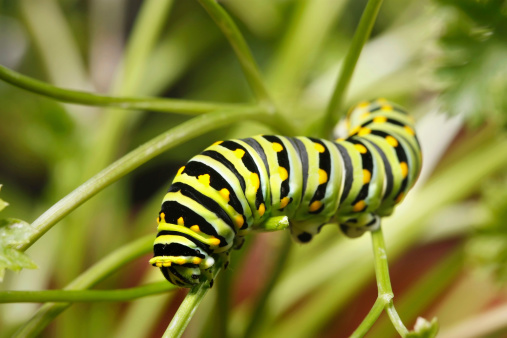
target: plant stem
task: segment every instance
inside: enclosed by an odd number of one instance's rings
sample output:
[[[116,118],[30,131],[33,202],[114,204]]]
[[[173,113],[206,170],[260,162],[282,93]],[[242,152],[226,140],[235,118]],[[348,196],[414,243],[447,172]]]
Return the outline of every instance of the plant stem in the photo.
[[[215,318],[216,322],[216,332],[218,337],[224,338],[228,338],[228,325],[230,317],[231,297],[231,280],[232,276],[231,271],[223,272],[217,282],[218,293],[216,301],[216,312],[210,318]]]
[[[55,290],[33,291],[0,291],[0,303],[21,303],[64,302],[89,302],[112,301],[126,301],[138,298],[161,293],[174,289],[174,286],[166,281],[154,283],[132,288],[112,290]]]
[[[360,20],[358,27],[356,30],[349,49],[346,55],[332,96],[327,108],[326,114],[322,123],[322,135],[327,136],[331,135],[332,130],[341,117],[340,111],[343,99],[345,95],[361,52],[364,45],[369,37],[378,13],[383,0],[369,0]]]
[[[150,98],[134,97],[121,97],[101,95],[82,91],[72,90],[57,87],[21,74],[0,65],[0,78],[6,82],[18,87],[62,102],[79,104],[92,106],[113,107],[131,110],[146,110],[187,114],[191,115],[205,113],[215,110],[219,110],[239,108],[245,108],[247,105],[242,105],[222,103],[202,102],[173,99]]]
[[[199,284],[192,288],[187,295],[179,307],[178,310],[172,319],[163,336],[163,338],[178,338],[182,335],[191,319],[210,287],[210,283],[206,281]],[[223,264],[223,259],[218,258],[213,268],[212,278],[215,279]]]
[[[282,244],[278,251],[279,251],[278,258],[272,269],[272,273],[270,274],[270,278],[267,282],[265,287],[260,294],[249,324],[245,332],[244,338],[254,337],[256,332],[260,328],[262,321],[266,314],[266,307],[267,301],[282,272],[289,255],[292,242],[290,236],[285,236]]]
[[[378,299],[383,300],[385,308],[392,322],[399,334],[403,337],[408,333],[408,331],[402,322],[397,313],[392,300],[394,296],[390,281],[387,256],[385,243],[382,232],[382,228],[381,227],[371,233],[373,246],[375,269],[378,291],[379,292]]]
[[[270,111],[275,111],[276,109],[274,104],[265,86],[256,62],[244,38],[235,23],[225,10],[214,0],[198,0],[203,7],[221,30],[228,40],[236,55],[239,61],[248,83],[258,101]]]
[[[385,307],[385,302],[382,298],[378,297],[369,313],[363,320],[356,330],[352,333],[351,338],[356,338],[363,337],[369,330],[380,316]]]
[[[173,147],[204,133],[241,120],[262,120],[271,114],[259,108],[252,108],[239,111],[221,111],[199,116],[179,125],[140,146],[110,165],[77,188],[54,205],[32,223],[33,230],[27,243],[18,246],[17,250],[25,250],[29,247],[55,224],[73,210],[106,187],[149,160]],[[271,120],[267,119],[268,124]]]
[[[81,290],[89,288],[93,286],[126,264],[139,257],[147,253],[152,249],[153,241],[153,235],[148,235],[133,242],[127,244],[114,251],[84,272],[64,288],[66,290]],[[16,337],[35,337],[58,315],[71,305],[71,303],[47,303],[42,306],[29,321],[24,324],[14,335]]]

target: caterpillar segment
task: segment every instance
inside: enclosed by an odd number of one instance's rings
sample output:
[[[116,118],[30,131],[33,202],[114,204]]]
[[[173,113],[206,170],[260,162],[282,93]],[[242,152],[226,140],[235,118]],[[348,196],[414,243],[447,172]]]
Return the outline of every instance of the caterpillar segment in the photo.
[[[380,226],[380,217],[391,215],[396,204],[401,202],[419,175],[422,159],[412,117],[395,105],[383,99],[361,102],[351,110],[347,116],[348,136],[334,141],[305,137],[289,137],[274,135],[261,135],[248,138],[216,142],[192,159],[179,170],[163,201],[158,220],[158,232],[154,246],[154,256],[149,263],[159,268],[170,282],[183,287],[190,287],[200,282],[211,279],[210,269],[219,257],[227,261],[230,250],[242,246],[245,235],[251,232],[279,229],[284,226],[271,224],[273,219],[285,219],[295,242],[308,243],[326,223],[336,222],[347,237],[357,237]]]

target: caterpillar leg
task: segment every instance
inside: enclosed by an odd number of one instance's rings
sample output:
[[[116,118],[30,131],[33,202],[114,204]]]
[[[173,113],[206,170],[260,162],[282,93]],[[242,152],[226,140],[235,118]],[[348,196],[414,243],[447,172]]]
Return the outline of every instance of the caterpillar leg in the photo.
[[[340,222],[340,229],[347,237],[352,238],[356,238],[362,236],[365,232],[370,231],[374,231],[380,228],[380,218],[377,214],[369,213],[360,216],[356,218],[349,218],[345,220]]]

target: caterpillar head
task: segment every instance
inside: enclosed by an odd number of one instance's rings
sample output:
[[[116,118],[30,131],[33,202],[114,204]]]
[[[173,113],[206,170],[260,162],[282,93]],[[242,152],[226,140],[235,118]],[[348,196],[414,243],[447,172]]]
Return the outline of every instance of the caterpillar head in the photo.
[[[210,274],[206,271],[214,264],[214,259],[190,243],[185,242],[181,243],[175,242],[174,238],[170,241],[164,241],[163,236],[159,236],[155,241],[154,250],[154,257],[150,260],[150,264],[160,269],[166,279],[173,284],[182,287],[192,287],[202,281],[201,275],[207,280]]]

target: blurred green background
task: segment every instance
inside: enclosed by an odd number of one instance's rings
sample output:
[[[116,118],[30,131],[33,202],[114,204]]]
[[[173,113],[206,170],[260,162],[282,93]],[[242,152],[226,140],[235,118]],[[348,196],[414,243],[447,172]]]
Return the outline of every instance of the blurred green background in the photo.
[[[506,100],[507,84],[507,0],[385,0],[371,36],[360,57],[343,110],[363,99],[385,97],[406,107],[415,116],[423,150],[424,166],[419,183],[384,226],[397,310],[410,328],[418,315],[439,318],[441,337],[507,337],[507,175]],[[0,0],[0,65],[60,87],[125,96],[154,96],[234,103],[255,102],[231,46],[196,0],[164,1],[160,11],[149,13],[147,1],[115,0],[21,0]],[[156,112],[141,112],[63,104],[0,82],[0,198],[10,203],[0,218],[15,217],[31,222],[52,205],[122,155],[190,117]],[[273,267],[288,232],[265,234],[249,237],[245,249],[233,253],[228,284],[231,306],[227,329],[231,337],[243,336],[257,298],[275,269],[284,269],[271,294],[262,321],[258,323],[256,337],[347,337],[367,314],[376,297],[372,257],[368,235],[356,240],[345,239],[334,225],[329,225],[308,246],[293,244],[284,267]],[[321,0],[220,0],[238,25],[258,62],[270,93],[301,134],[312,135],[316,123],[323,118],[338,72],[367,1]],[[204,134],[155,158],[110,186],[60,222],[26,252],[40,268],[6,273],[1,290],[37,290],[62,288],[111,251],[142,236],[155,233],[157,214],[162,197],[178,167],[215,140],[274,132],[260,123],[246,122]],[[45,329],[43,337],[160,337],[187,291],[180,290],[129,302],[74,304]],[[128,264],[96,286],[101,289],[127,288],[164,278],[147,264],[150,254]],[[215,286],[199,308],[184,337],[218,337],[214,317],[224,299]],[[38,304],[4,304],[0,306],[0,337],[9,336],[35,313]],[[367,337],[397,336],[391,325],[383,316]],[[151,35],[142,35],[141,12],[160,24]]]

